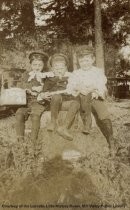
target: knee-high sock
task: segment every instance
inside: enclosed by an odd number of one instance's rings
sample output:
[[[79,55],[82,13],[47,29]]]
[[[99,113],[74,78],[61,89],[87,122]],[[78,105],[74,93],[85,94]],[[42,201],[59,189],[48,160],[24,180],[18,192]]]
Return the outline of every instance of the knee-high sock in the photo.
[[[36,140],[38,137],[38,135],[40,127],[40,122],[41,116],[37,115],[32,115],[31,118],[32,123],[31,134],[31,139],[32,141],[36,141]]]
[[[51,105],[50,103],[51,108],[50,106],[51,110],[51,121],[55,123],[58,117],[59,111],[61,107],[62,101],[62,96],[60,95],[54,95],[51,100]]]
[[[80,95],[80,115],[84,125],[86,128],[86,129],[90,129],[92,124],[91,111],[91,97],[92,99],[91,92],[90,94],[86,95],[88,96]]]
[[[114,138],[113,137],[113,130],[112,123],[110,119],[103,119],[105,120],[101,120],[99,123],[99,127],[101,131],[105,137],[110,147],[111,147],[111,144]]]
[[[75,101],[71,103],[70,106],[70,107],[67,113],[64,126],[68,129],[69,128],[70,128],[75,118],[76,114],[78,111],[80,107],[80,106],[79,102]]]
[[[22,114],[16,114],[16,127],[15,125],[16,129],[16,133],[18,138],[24,138],[25,128],[25,116]]]

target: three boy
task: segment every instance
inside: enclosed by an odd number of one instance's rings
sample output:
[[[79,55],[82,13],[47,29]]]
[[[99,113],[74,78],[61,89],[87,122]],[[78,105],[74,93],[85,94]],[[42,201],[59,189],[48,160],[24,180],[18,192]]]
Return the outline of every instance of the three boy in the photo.
[[[61,126],[57,128],[58,133],[65,138],[69,140],[73,139],[72,135],[69,133],[69,129],[75,117],[76,113],[80,110],[81,117],[83,121],[84,126],[83,133],[88,134],[91,127],[91,110],[94,115],[97,123],[103,134],[106,138],[109,146],[112,151],[114,147],[114,142],[112,124],[110,118],[104,99],[105,94],[106,90],[106,82],[107,80],[102,70],[97,68],[93,66],[94,60],[94,55],[92,49],[86,49],[88,50],[78,51],[77,54],[77,58],[80,68],[72,73],[72,74],[68,72],[68,62],[67,57],[63,54],[56,54],[49,58],[49,62],[51,69],[51,74],[46,79],[41,72],[44,66],[44,64],[47,60],[47,56],[44,54],[41,55],[31,54],[29,58],[30,60],[32,70],[29,74],[28,83],[35,82],[35,88],[33,85],[29,91],[33,95],[40,96],[39,103],[36,98],[31,105],[31,115],[32,123],[31,138],[34,142],[37,138],[40,125],[40,119],[42,114],[49,105],[51,112],[51,123],[47,129],[51,131],[56,130],[58,115],[64,101],[71,101],[66,118],[64,122],[64,126]],[[17,111],[16,116],[17,122],[16,127],[17,135],[22,138],[24,137],[25,122],[26,114],[28,117],[28,108],[21,108]],[[43,105],[39,104],[43,99]],[[42,78],[45,78],[44,81],[42,81]],[[64,91],[60,94],[59,91]]]

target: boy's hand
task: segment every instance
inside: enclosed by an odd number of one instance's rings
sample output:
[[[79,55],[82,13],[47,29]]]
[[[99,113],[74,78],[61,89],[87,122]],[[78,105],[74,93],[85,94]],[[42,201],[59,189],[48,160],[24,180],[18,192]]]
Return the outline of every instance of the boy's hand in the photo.
[[[51,94],[49,92],[45,92],[47,93],[44,93],[44,99],[49,100],[51,99]]]
[[[92,99],[98,99],[99,96],[97,92],[93,92],[92,95]]]
[[[26,89],[27,94],[29,94],[33,96],[37,96],[37,93],[30,90],[31,89]]]
[[[90,93],[94,93],[93,92],[95,93],[96,89],[92,87],[86,87],[86,90],[85,88],[80,91],[81,94],[86,95]]]
[[[43,88],[42,86],[38,86],[38,87],[33,86],[32,89],[32,90],[37,92],[41,92]]]
[[[44,93],[40,93],[38,97],[38,99],[44,100],[43,99],[50,101],[51,97],[51,94],[48,92]]]
[[[33,96],[37,96],[37,93],[35,92],[31,92],[32,97]]]

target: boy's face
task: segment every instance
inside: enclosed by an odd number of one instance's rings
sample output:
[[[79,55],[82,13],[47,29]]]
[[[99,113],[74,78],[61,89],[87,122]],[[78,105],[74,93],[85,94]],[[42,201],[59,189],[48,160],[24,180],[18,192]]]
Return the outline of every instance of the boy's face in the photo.
[[[44,62],[41,60],[33,60],[31,63],[31,69],[32,71],[36,71],[41,72],[43,70],[44,66]]]
[[[88,70],[90,69],[88,68],[91,68],[94,62],[94,57],[91,55],[84,55],[78,58],[78,60],[79,64],[81,69],[85,71]]]
[[[53,61],[52,64],[52,70],[55,76],[62,77],[66,74],[64,73],[68,71],[68,70],[65,62],[61,61]]]

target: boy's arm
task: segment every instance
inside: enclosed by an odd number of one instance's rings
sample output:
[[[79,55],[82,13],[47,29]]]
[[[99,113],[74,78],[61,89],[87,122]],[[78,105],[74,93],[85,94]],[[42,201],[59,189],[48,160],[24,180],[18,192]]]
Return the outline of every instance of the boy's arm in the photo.
[[[80,94],[86,95],[92,92],[93,91],[95,91],[95,87],[94,86],[90,84],[89,78],[85,77],[84,77],[79,73],[81,72],[77,73],[75,75],[75,73],[69,78],[67,88],[68,94],[70,94],[74,96],[78,96]]]
[[[40,93],[44,90],[43,89],[44,84],[39,85],[41,86],[34,86],[30,89],[32,89],[32,91],[37,91],[35,92]]]
[[[23,74],[21,79],[21,83],[19,85],[20,88],[25,89],[31,89],[31,87],[29,83],[28,82],[28,72],[26,72],[24,73]]]
[[[20,85],[20,88],[25,89],[27,93],[27,94],[35,96],[37,95],[37,93],[33,91],[32,86],[32,85],[28,80],[29,76],[28,72],[25,72],[22,77],[22,81]]]
[[[97,76],[97,80],[95,82],[96,86],[96,90],[97,91],[93,92],[93,98],[95,98],[102,97],[100,98],[105,99],[106,94],[107,90],[106,86],[107,80],[107,78],[102,70],[97,70],[98,72]]]
[[[51,95],[50,95],[49,91],[51,90],[52,83],[50,79],[49,78],[45,78],[44,83],[43,89],[42,89],[41,93],[38,94],[37,100],[40,101],[45,100],[43,99],[50,100]]]
[[[79,83],[78,78],[73,72],[72,74],[68,79],[68,83],[66,88],[66,92],[67,94],[75,96],[75,97],[78,96],[79,92]]]

